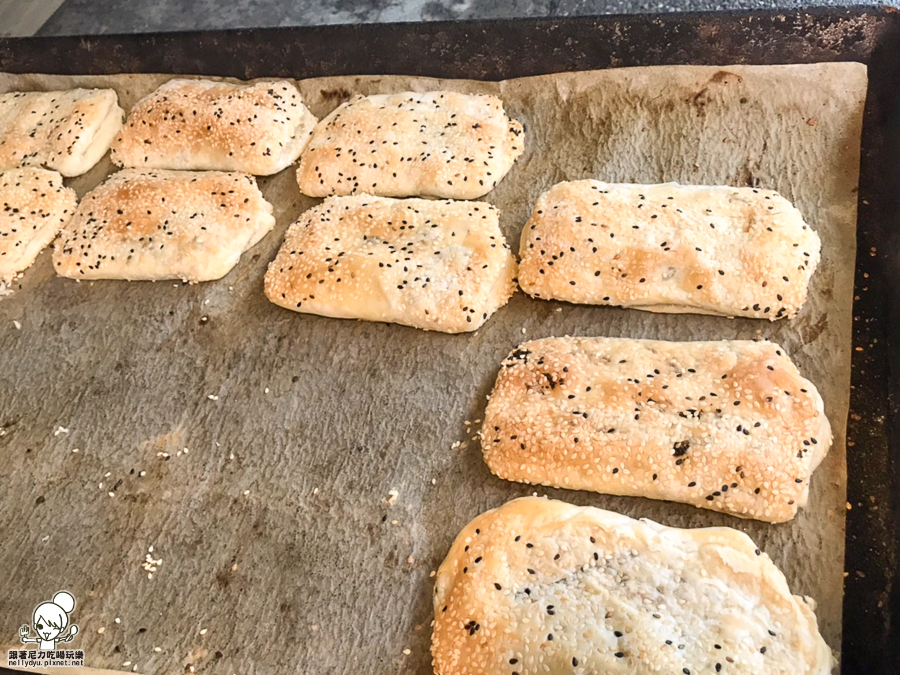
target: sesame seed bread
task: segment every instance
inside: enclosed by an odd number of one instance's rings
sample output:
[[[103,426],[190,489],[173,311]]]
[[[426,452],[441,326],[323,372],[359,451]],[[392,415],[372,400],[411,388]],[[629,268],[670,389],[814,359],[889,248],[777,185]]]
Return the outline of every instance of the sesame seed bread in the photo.
[[[487,95],[470,95],[447,91],[405,93],[356,97],[338,107],[317,125],[300,161],[297,176],[301,192],[312,197],[365,193],[393,197],[419,196],[452,199],[474,199],[484,196],[505,176],[524,149],[523,128],[518,122],[506,117],[501,99]]]
[[[234,171],[260,175],[274,175],[294,162],[308,141],[317,120],[304,105],[297,87],[285,80],[244,85],[198,79],[172,79],[136,104],[112,146],[111,158],[119,166],[155,169]]]
[[[805,379],[777,344],[751,341],[675,342],[610,338],[549,338],[523,343],[503,363],[487,407],[482,432],[483,457],[493,473],[508,480],[605,493],[675,501],[773,523],[789,521],[807,501],[811,475],[829,450],[833,436],[817,389]]]
[[[242,253],[254,245],[274,227],[273,208],[264,199],[253,176],[237,173],[169,171],[145,171],[126,169],[113,175],[83,198],[74,217],[62,231],[53,254],[54,267],[61,276],[79,279],[112,279],[145,280],[179,279],[194,282],[220,279],[234,267]]]
[[[75,191],[64,186],[62,176],[54,171],[30,167],[6,171],[0,174],[0,249],[0,281],[10,281],[15,275],[31,266],[39,253],[53,240],[59,231],[75,212],[77,199]]]
[[[435,578],[432,650],[434,670],[438,675],[529,675],[569,673],[700,675],[829,675],[834,664],[832,653],[819,633],[812,600],[792,595],[784,576],[747,535],[730,528],[677,529],[591,507],[578,507],[559,501],[529,497],[518,499],[478,516],[459,533]]]
[[[515,260],[499,228],[497,208],[482,202],[461,202],[414,199],[401,200],[363,195],[348,197],[332,197],[304,213],[288,230],[284,242],[265,277],[265,293],[272,302],[289,309],[332,317],[389,322],[450,333],[474,331],[507,302],[515,290]]]
[[[78,176],[90,170],[105,154],[123,122],[124,112],[118,105],[116,92],[111,89],[73,89],[66,91],[32,92],[13,92],[0,95],[0,170],[29,166],[43,166],[57,171],[65,177]]]
[[[519,283],[525,292],[537,298],[562,300],[577,303],[615,305],[659,312],[684,312],[775,319],[794,316],[806,300],[808,283],[820,259],[820,239],[804,221],[800,212],[776,192],[763,189],[701,186],[612,184],[591,180],[558,183],[541,196],[523,231],[520,246],[521,261]]]

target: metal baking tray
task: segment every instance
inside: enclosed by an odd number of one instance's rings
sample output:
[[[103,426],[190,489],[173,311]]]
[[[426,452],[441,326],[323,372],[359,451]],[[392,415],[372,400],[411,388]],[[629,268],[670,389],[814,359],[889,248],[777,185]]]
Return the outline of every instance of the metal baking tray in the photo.
[[[843,673],[900,673],[900,590],[894,582],[900,544],[900,438],[898,373],[900,365],[900,13],[888,7],[868,9],[825,9],[742,13],[702,13],[371,25],[0,40],[0,71],[68,74],[183,73],[249,78],[275,76],[299,78],[351,74],[397,74],[494,80],[567,71],[633,66],[809,63],[827,61],[861,61],[869,66],[869,89],[862,142],[854,319],[851,411],[848,429],[848,507],[842,667]],[[15,525],[0,522],[0,536]]]

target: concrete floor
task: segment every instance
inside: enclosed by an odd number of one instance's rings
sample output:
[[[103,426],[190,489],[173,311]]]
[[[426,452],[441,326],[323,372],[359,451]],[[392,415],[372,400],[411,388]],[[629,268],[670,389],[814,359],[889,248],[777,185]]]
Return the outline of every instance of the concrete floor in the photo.
[[[61,35],[156,32],[204,29],[313,25],[345,23],[365,23],[493,18],[564,16],[650,12],[729,10],[788,8],[816,5],[879,5],[877,0],[726,0],[513,0],[306,0],[164,0],[137,2],[130,0],[0,0],[0,35]],[[900,6],[900,0],[890,0],[889,4]]]

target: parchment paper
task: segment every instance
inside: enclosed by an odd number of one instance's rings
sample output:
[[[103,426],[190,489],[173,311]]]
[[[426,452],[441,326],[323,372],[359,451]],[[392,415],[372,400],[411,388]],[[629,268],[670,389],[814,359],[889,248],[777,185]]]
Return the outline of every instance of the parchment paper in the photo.
[[[594,177],[609,181],[752,185],[776,189],[797,205],[822,238],[824,255],[802,314],[790,323],[644,312],[531,300],[520,292],[476,334],[452,336],[402,327],[294,314],[268,303],[262,294],[262,278],[289,222],[315,202],[299,195],[292,168],[260,182],[279,224],[224,280],[192,286],[177,283],[77,282],[55,277],[46,251],[0,308],[0,647],[18,647],[17,632],[36,606],[64,587],[78,599],[72,619],[83,629],[72,645],[85,649],[87,665],[145,672],[278,673],[429,673],[431,579],[457,532],[471,518],[514,497],[535,492],[683,527],[727,525],[749,533],[785,573],[794,592],[814,598],[822,632],[831,647],[840,647],[845,498],[845,424],[848,411],[858,158],[866,76],[859,63],[802,66],[639,68],[553,75],[496,83],[393,77],[338,77],[300,82],[304,98],[319,118],[352,94],[441,88],[498,94],[526,130],[526,152],[487,200],[501,208],[503,232],[517,251],[519,233],[538,195],[558,180]],[[517,485],[491,476],[473,439],[501,359],[523,340],[563,334],[668,339],[768,338],[780,342],[821,392],[835,432],[835,446],[812,480],[810,505],[791,523],[775,526],[667,503]],[[1,76],[2,91],[112,85],[126,109],[169,76],[107,77]],[[82,195],[112,169],[107,161],[71,183]],[[151,545],[155,572],[142,568]]]

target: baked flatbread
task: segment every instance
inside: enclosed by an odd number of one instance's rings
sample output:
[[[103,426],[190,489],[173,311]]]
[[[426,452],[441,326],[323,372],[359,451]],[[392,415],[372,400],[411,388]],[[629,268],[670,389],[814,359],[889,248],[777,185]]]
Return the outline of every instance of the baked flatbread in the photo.
[[[499,229],[497,208],[482,202],[461,202],[414,199],[400,200],[362,195],[350,197],[333,197],[305,212],[289,227],[283,244],[265,276],[265,293],[271,301],[287,309],[338,318],[350,318],[398,323],[419,328],[454,333],[473,331],[480,327],[492,313],[505,304],[515,289],[515,260]]]
[[[606,338],[549,338],[523,343],[503,363],[487,407],[482,432],[484,458],[493,473],[508,480],[605,493],[668,500],[775,523],[790,520],[807,501],[811,475],[831,446],[832,435],[820,396],[776,343],[751,341],[675,342]]]
[[[269,175],[279,172],[294,162],[308,141],[317,120],[304,105],[297,87],[285,80],[244,85],[200,79],[172,79],[136,104],[112,146],[111,158],[119,166],[153,169],[236,171],[258,175]]]
[[[764,189],[701,186],[612,184],[591,180],[558,183],[540,198],[521,238],[519,283],[525,292],[537,298],[562,300],[577,303],[615,305],[659,312],[687,312],[775,319],[794,316],[806,300],[808,283],[820,259],[820,239],[804,221],[800,212],[776,192]]]
[[[23,168],[0,172],[0,281],[10,281],[15,275],[31,266],[39,253],[52,241],[59,231],[75,212],[77,198],[74,190],[64,187],[62,177],[58,172],[36,168]]]
[[[500,99],[487,95],[469,95],[446,91],[426,93],[405,93],[357,97],[341,105],[318,124],[308,145],[302,154],[297,174],[299,186],[304,194],[314,197],[365,193],[393,197],[415,196],[454,199],[474,199],[484,196],[505,176],[524,149],[523,128],[518,122],[507,117]]]
[[[29,166],[43,166],[57,171],[65,177],[78,176],[88,171],[104,156],[124,120],[124,112],[118,105],[116,92],[110,89],[74,89],[65,91],[37,92],[14,92],[0,95],[0,170]]]
[[[548,673],[647,675],[829,675],[835,662],[818,629],[813,600],[792,595],[783,574],[747,535],[730,528],[677,529],[590,507],[577,507],[563,502],[531,497],[515,500],[477,517],[461,531],[437,574],[434,592],[433,666],[437,675],[541,675]]]
[[[241,173],[126,170],[113,175],[83,198],[75,216],[63,230],[53,252],[53,263],[58,274],[75,279],[182,280],[195,282],[219,279],[233,268],[242,253],[254,245],[273,228],[272,206],[264,200],[253,177]]]

